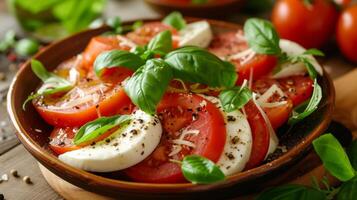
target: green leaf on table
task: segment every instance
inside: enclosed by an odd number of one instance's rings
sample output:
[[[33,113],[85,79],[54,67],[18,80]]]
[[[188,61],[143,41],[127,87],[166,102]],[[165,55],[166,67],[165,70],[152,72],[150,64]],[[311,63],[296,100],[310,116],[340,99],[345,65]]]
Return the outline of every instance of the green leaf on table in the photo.
[[[174,77],[185,81],[205,84],[212,87],[224,87],[229,88],[234,86],[236,82],[237,78],[237,74],[234,66],[230,63],[222,60],[213,54],[204,49],[197,47],[189,46],[180,48],[171,52],[165,56],[165,61],[170,65],[173,70]]]
[[[170,52],[173,48],[172,43],[172,35],[170,31],[166,30],[166,31],[161,32],[158,34],[152,39],[150,41],[147,46],[147,50],[155,54],[159,54],[159,55],[163,56]]]
[[[357,171],[357,140],[354,140],[351,144],[347,149],[347,153],[350,161],[354,169]]]
[[[186,27],[186,22],[181,13],[180,13],[176,11],[171,13],[162,20],[163,23],[172,27],[178,30],[180,30]]]
[[[294,110],[292,115],[289,119],[288,124],[293,125],[297,123],[313,113],[318,107],[319,104],[322,98],[322,90],[320,86],[318,84],[316,79],[315,78],[314,84],[314,88],[312,96],[309,101],[309,102],[303,111],[301,106],[299,106]]]
[[[38,52],[40,45],[37,41],[30,39],[26,39],[26,38],[18,41],[15,46],[15,51],[18,55],[25,56],[29,56],[33,55]]]
[[[129,51],[117,50],[113,50],[109,51],[106,51],[98,55],[94,63],[94,70],[97,76],[100,77],[105,68],[106,69],[118,67],[125,67],[131,69],[135,71],[140,67],[145,64],[145,61],[141,59],[141,57],[133,53],[127,52]]]
[[[241,87],[237,86],[232,88],[224,90],[220,93],[219,98],[225,111],[228,112],[235,111],[233,110],[241,109],[245,104],[249,102],[249,101],[252,97],[252,92],[246,87]]]
[[[336,196],[336,200],[349,200],[356,199],[357,195],[357,176],[354,177],[354,178],[346,182],[342,183],[342,184],[339,191]]]
[[[124,88],[127,94],[135,105],[145,112],[153,115],[156,111],[156,107],[159,102],[164,94],[172,78],[172,71],[170,67],[161,59],[151,59],[146,62],[146,64],[139,68],[129,80],[125,84]]]
[[[130,121],[130,116],[126,115],[119,115],[117,116],[105,117],[101,117],[93,121],[87,123],[80,128],[76,134],[74,138],[74,145],[78,145],[89,142],[94,140],[103,134],[113,129],[114,128],[121,126],[121,127],[126,124]]]
[[[36,98],[43,95],[45,96],[67,91],[73,88],[73,84],[67,80],[52,73],[47,71],[46,69],[40,61],[32,59],[31,63],[31,67],[36,76],[42,80],[43,84],[37,91],[36,93],[32,94],[27,98],[23,104],[23,108],[25,111],[25,107],[27,103],[35,98]]]
[[[244,25],[244,29],[245,37],[247,41],[250,48],[257,53],[261,54],[278,55],[282,54],[282,51],[279,45],[280,38],[279,37],[271,22],[270,22],[266,20],[255,18],[251,18],[246,21]]]
[[[224,180],[225,176],[218,166],[216,166],[213,162],[206,158],[199,156],[195,155],[191,155],[189,156],[185,156],[182,162],[181,169],[184,176],[187,180],[195,184],[208,184]]]
[[[345,151],[341,145],[335,137],[331,134],[326,134],[321,136],[313,141],[313,145],[316,152],[319,156],[322,161],[324,166],[331,174],[337,178],[342,181],[348,181],[356,175],[355,171],[353,168]]]
[[[313,200],[326,200],[326,196],[323,192],[316,189],[300,185],[287,184],[289,185],[285,185],[272,188],[265,191],[260,194],[255,200]]]

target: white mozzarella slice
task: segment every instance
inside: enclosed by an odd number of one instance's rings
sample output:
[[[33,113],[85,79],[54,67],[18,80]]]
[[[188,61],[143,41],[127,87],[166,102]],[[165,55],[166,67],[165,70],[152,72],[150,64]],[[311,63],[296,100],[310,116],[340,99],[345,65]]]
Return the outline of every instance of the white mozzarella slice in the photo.
[[[251,152],[252,146],[252,135],[251,131],[250,126],[245,115],[238,110],[228,113],[224,112],[220,102],[216,97],[208,96],[203,96],[208,100],[215,104],[221,110],[225,120],[226,124],[226,141],[223,152],[217,164],[225,175],[231,175],[238,172],[242,171],[249,160]]]
[[[179,34],[180,36],[179,47],[185,46],[197,46],[203,48],[207,48],[210,43],[213,37],[213,36],[210,25],[207,21],[199,21],[187,25],[184,29],[181,30]]]
[[[132,114],[132,119],[129,125],[114,133],[109,139],[99,142],[94,145],[87,146],[83,148],[65,153],[59,156],[60,160],[70,165],[80,169],[96,172],[112,172],[130,167],[140,162],[150,155],[157,146],[159,144],[162,133],[161,123],[157,117],[149,115],[142,111],[139,110]]]
[[[296,62],[298,63],[285,63],[281,65],[281,70],[272,76],[274,78],[282,78],[294,75],[305,74],[307,70],[304,64],[300,62]],[[280,42],[280,48],[281,48],[283,52],[287,53],[289,55],[300,55],[306,51],[307,50],[300,45],[292,41],[281,39]],[[314,57],[310,55],[306,55],[306,57],[310,59],[312,64],[317,72],[319,73],[317,74],[323,75],[323,71],[321,66]]]

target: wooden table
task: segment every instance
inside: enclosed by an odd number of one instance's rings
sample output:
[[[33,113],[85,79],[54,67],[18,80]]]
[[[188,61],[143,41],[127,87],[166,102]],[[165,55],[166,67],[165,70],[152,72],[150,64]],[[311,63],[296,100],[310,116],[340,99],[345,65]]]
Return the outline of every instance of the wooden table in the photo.
[[[9,181],[0,183],[0,194],[4,194],[5,198],[10,200],[17,199],[25,199],[29,200],[34,199],[39,200],[41,199],[52,200],[63,199],[59,195],[52,190],[42,176],[39,170],[36,160],[27,152],[14,135],[14,129],[8,119],[6,108],[6,101],[4,98],[6,94],[6,89],[13,75],[16,71],[16,67],[9,67],[9,62],[5,59],[3,55],[0,55],[0,72],[7,75],[6,81],[0,81],[0,176],[8,173]],[[143,18],[154,18],[160,16],[152,10],[140,0],[113,0],[108,3],[105,13],[106,16],[114,16],[119,15],[124,20],[129,20]],[[353,68],[352,64],[345,61],[337,52],[333,50],[328,57],[328,59],[322,61],[328,72],[335,78],[349,71]],[[0,39],[8,29],[13,29],[19,31],[14,20],[6,10],[5,1],[0,1]],[[10,175],[10,169],[16,169],[21,176],[29,175],[34,183],[29,185],[23,182],[21,178],[16,178]],[[239,15],[228,19],[235,22],[242,23],[246,16]]]

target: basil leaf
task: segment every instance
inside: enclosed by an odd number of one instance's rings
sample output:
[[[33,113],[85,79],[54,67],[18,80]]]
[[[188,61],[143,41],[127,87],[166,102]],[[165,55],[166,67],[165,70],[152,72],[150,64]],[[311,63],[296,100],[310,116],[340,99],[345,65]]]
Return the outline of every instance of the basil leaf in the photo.
[[[104,69],[109,68],[121,67],[125,67],[133,70],[134,71],[138,69],[141,66],[145,64],[144,60],[142,60],[140,56],[136,55],[136,54],[125,51],[119,50],[110,50],[112,51],[107,51],[100,54],[96,59],[94,63],[94,70],[97,76],[100,77]]]
[[[205,84],[212,87],[225,87],[229,88],[234,86],[236,82],[237,78],[237,74],[234,67],[231,63],[223,61],[213,54],[204,49],[197,47],[188,46],[173,51],[166,55],[165,60],[173,69],[174,77],[185,81]]]
[[[124,87],[127,94],[135,105],[145,112],[153,115],[156,111],[156,105],[158,104],[167,88],[169,83],[172,78],[172,71],[170,67],[161,59],[152,59],[147,61],[145,65],[139,68],[131,78],[127,82]]]
[[[339,191],[336,196],[336,199],[339,200],[349,200],[356,199],[357,195],[357,176],[355,176],[355,177],[347,182],[343,183]]]
[[[342,181],[347,181],[354,177],[356,174],[350,162],[346,153],[343,148],[335,137],[331,134],[325,134],[314,140],[313,143],[314,148],[317,153],[322,161],[324,166],[331,174],[337,178]]]
[[[75,136],[74,140],[74,144],[77,145],[91,141],[92,141],[100,136],[113,128],[120,126],[122,126],[130,121],[130,116],[126,115],[120,115],[118,116],[106,117],[102,117],[88,123],[82,126],[78,131]]]
[[[246,87],[244,87],[242,88],[237,86],[230,89],[224,90],[220,93],[219,97],[223,107],[226,112],[230,112],[241,108],[247,103],[249,102],[249,101],[252,97],[252,92]]]
[[[357,140],[354,140],[351,144],[347,149],[347,153],[350,161],[354,169],[357,171]]]
[[[261,19],[255,18],[251,18],[246,21],[244,25],[244,34],[250,48],[254,50],[257,53],[261,54],[278,55],[282,54],[282,51],[279,45],[279,37],[276,31],[273,26],[269,21]]]
[[[39,88],[35,94],[31,94],[25,101],[23,105],[23,109],[25,110],[25,107],[28,102],[37,97],[43,95],[50,95],[55,94],[59,92],[65,92],[73,88],[73,87],[72,83],[67,80],[52,73],[47,71],[40,61],[32,59],[31,63],[31,67],[36,76],[42,80],[44,84]]]
[[[293,115],[289,118],[288,124],[293,125],[302,120],[311,114],[317,109],[320,102],[322,98],[322,90],[320,86],[318,84],[316,79],[315,78],[314,84],[314,88],[312,96],[308,104],[304,110],[303,112],[299,113],[296,109],[293,111]]]
[[[318,200],[326,200],[326,195],[322,192],[316,189],[304,186],[291,184],[287,184],[289,185],[285,185],[269,189],[261,193],[256,199],[257,200],[311,200],[309,199]]]
[[[40,46],[38,42],[34,40],[30,39],[22,39],[16,43],[15,48],[15,52],[20,55],[23,56],[30,56],[38,52]]]
[[[181,169],[184,176],[188,181],[190,181],[195,184],[208,184],[224,180],[225,176],[218,166],[217,166],[211,161],[203,157],[195,155],[185,156],[182,162]]]
[[[115,32],[122,32],[117,30],[121,29],[122,23],[122,21],[120,17],[116,16],[114,17],[109,18],[106,20],[106,24],[112,28]]]
[[[303,55],[307,55],[320,56],[325,56],[323,52],[317,49],[313,48],[311,49],[309,49],[304,52]]]
[[[171,13],[162,20],[163,23],[172,27],[178,30],[180,30],[186,27],[186,22],[181,13],[180,13],[176,11]]]
[[[147,50],[152,52],[156,54],[158,54],[162,56],[167,54],[168,53],[173,49],[172,42],[172,35],[170,31],[166,30],[166,31],[161,32],[158,34],[148,43]]]

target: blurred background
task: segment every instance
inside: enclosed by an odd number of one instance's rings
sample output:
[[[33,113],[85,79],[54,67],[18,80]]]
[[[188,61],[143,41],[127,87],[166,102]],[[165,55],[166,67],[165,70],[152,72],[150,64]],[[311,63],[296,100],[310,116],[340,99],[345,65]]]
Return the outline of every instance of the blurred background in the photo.
[[[23,188],[15,195],[21,195],[27,199],[34,199],[48,195],[48,199],[57,199],[58,195],[54,193],[40,176],[37,165],[33,159],[23,148],[18,146],[19,143],[14,134],[14,130],[7,117],[6,104],[6,93],[13,75],[27,59],[49,43],[85,29],[99,27],[115,17],[119,17],[123,22],[132,20],[157,18],[175,10],[179,11],[188,16],[194,16],[212,18],[243,24],[245,19],[252,17],[259,17],[271,19],[281,37],[296,41],[307,48],[318,48],[323,50],[327,55],[320,60],[332,77],[338,77],[357,66],[357,0],[212,0],[0,0],[0,172],[5,169],[2,164],[7,162],[7,166],[14,166],[21,165],[17,160],[11,159],[16,153],[19,160],[26,160],[26,166],[17,166],[32,170],[34,176],[38,175],[37,184],[32,188]],[[12,185],[2,186],[0,183],[0,194],[3,186],[15,190]]]

